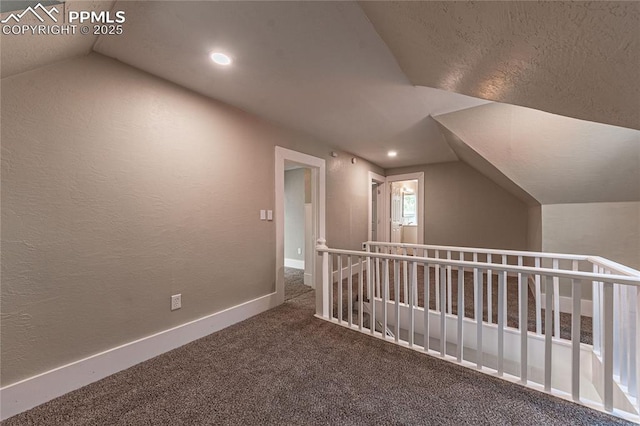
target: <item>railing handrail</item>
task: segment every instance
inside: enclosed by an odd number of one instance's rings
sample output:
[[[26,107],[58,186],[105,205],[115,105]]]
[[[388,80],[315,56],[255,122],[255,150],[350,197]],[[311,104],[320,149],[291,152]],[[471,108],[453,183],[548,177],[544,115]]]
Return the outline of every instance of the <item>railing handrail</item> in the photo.
[[[402,248],[418,248],[436,250],[449,251],[490,254],[495,254],[511,256],[523,256],[530,257],[551,258],[569,260],[587,260],[592,256],[586,255],[543,252],[526,251],[522,251],[502,249],[493,249],[466,247],[418,244],[398,243],[371,241],[363,242],[363,245],[395,247]]]
[[[590,256],[587,260],[593,264],[609,269],[618,273],[627,274],[631,276],[640,276],[640,271],[599,256]]]
[[[417,256],[408,256],[362,251],[339,249],[333,249],[322,245],[318,245],[315,250],[320,253],[325,252],[335,254],[386,259],[421,263],[438,264],[446,266],[463,267],[483,269],[490,269],[494,271],[498,271],[557,277],[563,278],[576,279],[587,281],[606,282],[636,286],[640,287],[640,276],[629,276],[567,270],[510,265],[448,259],[423,257]]]

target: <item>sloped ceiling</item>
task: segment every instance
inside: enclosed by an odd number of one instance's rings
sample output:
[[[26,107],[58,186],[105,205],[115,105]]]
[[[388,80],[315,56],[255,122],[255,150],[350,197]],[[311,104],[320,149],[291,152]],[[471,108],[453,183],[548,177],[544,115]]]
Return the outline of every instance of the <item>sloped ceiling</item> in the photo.
[[[494,103],[435,117],[444,127],[512,181],[542,204],[603,202],[640,201],[640,131],[570,118],[522,107]],[[474,166],[488,176],[493,172],[478,162]]]
[[[206,95],[310,134],[385,167],[457,160],[456,156],[445,141],[436,124],[429,116],[484,104],[486,101],[431,88],[418,88],[411,85],[357,3],[349,2],[117,2],[113,9],[126,11],[126,26],[123,36],[101,37],[94,47],[96,51]],[[223,69],[209,61],[209,53],[215,50],[226,52],[235,60],[229,68]],[[391,148],[399,152],[393,160],[386,155]]]
[[[639,3],[523,2],[368,2],[360,4],[348,2],[125,2],[68,0],[66,8],[77,9],[124,10],[127,18],[123,36],[1,36],[2,77],[88,53],[92,49],[188,88],[313,135],[386,168],[451,161],[462,159],[531,205],[555,203],[640,200],[640,144],[638,126],[640,99],[638,78],[640,25]],[[453,92],[520,104],[603,123],[617,123],[628,128],[593,123],[511,105],[492,103]],[[235,61],[229,69],[216,66],[207,57],[212,50],[225,50]],[[385,155],[390,148],[399,152],[394,160]],[[397,62],[414,82],[434,87],[413,86]],[[378,33],[382,35],[394,52],[389,49]]]
[[[90,34],[82,35],[79,30],[74,34],[40,35],[4,35],[0,36],[1,59],[0,64],[0,76],[3,78],[63,60],[89,54],[98,36]],[[67,15],[63,12],[82,10],[89,11],[110,10],[116,1],[72,0],[68,0],[63,4],[55,6],[62,15]],[[33,15],[27,14],[20,21],[20,25],[37,25],[41,23]],[[0,20],[5,19],[11,12],[0,13]]]
[[[443,89],[480,98],[533,108],[566,116],[631,128],[640,129],[640,2],[583,1],[552,1],[430,2],[383,2],[360,2],[361,6],[398,61],[402,69],[413,84]]]
[[[503,173],[498,168],[477,152],[455,134],[446,127],[440,124],[442,133],[454,152],[460,160],[466,163],[521,200],[530,206],[535,206],[540,205],[540,202],[515,182]]]

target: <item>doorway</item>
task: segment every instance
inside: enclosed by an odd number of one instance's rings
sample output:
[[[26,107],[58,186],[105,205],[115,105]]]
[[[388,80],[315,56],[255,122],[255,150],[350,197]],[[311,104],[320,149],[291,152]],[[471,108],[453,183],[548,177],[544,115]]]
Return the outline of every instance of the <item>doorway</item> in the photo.
[[[288,268],[294,269],[300,281],[297,289],[308,291],[316,286],[319,268],[315,248],[317,239],[325,237],[325,160],[281,147],[275,147],[275,211],[276,233],[276,291],[278,304],[285,301],[285,276]],[[287,219],[287,207],[291,208]],[[302,232],[297,236],[292,232]],[[290,233],[285,231],[290,227]],[[317,306],[322,301],[316,301]]]
[[[311,268],[313,248],[312,239],[312,212],[311,169],[290,161],[285,161],[284,184],[285,193],[284,218],[284,256],[285,278],[285,300],[295,298],[311,290],[312,278]]]
[[[391,221],[390,242],[394,243],[417,244],[418,229],[417,201],[418,195],[418,179],[396,181],[390,183],[391,191]]]
[[[386,227],[385,219],[386,211],[386,184],[386,178],[373,172],[369,172],[369,185],[370,187],[368,205],[369,205],[368,213],[368,241],[385,241]]]
[[[369,173],[369,183],[371,187],[369,206],[369,240],[374,241],[411,244],[424,244],[425,239],[424,230],[424,172],[418,172],[384,177],[373,173]]]

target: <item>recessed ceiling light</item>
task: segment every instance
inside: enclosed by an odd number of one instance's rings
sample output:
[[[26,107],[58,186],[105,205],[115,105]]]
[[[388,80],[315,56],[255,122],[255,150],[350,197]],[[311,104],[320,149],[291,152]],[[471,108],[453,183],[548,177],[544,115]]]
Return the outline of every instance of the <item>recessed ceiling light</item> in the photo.
[[[212,52],[210,56],[211,60],[216,63],[220,65],[230,65],[232,62],[231,58],[225,54],[218,52]]]
[[[395,157],[397,156],[397,152],[395,151],[389,151],[388,154],[389,157]]]

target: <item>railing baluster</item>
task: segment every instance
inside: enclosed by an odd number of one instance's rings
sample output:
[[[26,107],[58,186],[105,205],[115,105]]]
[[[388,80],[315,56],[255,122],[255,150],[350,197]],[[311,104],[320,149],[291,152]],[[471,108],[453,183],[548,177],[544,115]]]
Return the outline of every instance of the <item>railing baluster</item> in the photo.
[[[503,307],[503,315],[505,318],[504,320],[506,324],[507,307],[508,293],[507,282],[508,284],[507,278],[509,277],[505,277],[505,278],[504,298],[502,303]],[[506,255],[502,255],[502,263],[505,265],[509,264],[508,263],[508,259]]]
[[[441,289],[440,293],[441,301],[440,319],[441,323],[440,332],[440,354],[443,358],[446,354],[446,341],[447,343],[446,334],[446,306],[445,302],[446,290],[446,268],[439,265],[438,264],[438,268],[442,268],[441,275],[440,285]]]
[[[380,264],[381,262],[379,258],[375,258],[375,266],[376,270],[375,275],[376,283],[375,294],[377,297],[381,297],[381,268]],[[380,253],[380,247],[376,247],[376,253]]]
[[[453,313],[452,306],[452,269],[451,265],[446,267],[447,273],[447,311],[450,315],[451,314]],[[447,251],[447,259],[450,260],[451,258],[451,251]]]
[[[604,382],[603,385],[603,402],[605,410],[609,412],[613,410],[613,337],[613,283],[609,282],[604,282],[603,287],[603,313],[602,317],[603,327],[603,343],[602,347],[603,373]]]
[[[366,280],[367,284],[366,289],[366,296],[370,302],[371,304],[372,300],[372,297],[373,293],[371,290],[372,284],[371,286],[372,280],[372,261],[370,256],[367,256],[366,259],[367,263],[366,270]],[[367,247],[367,252],[369,252],[371,248]]]
[[[573,304],[572,309],[572,326],[571,330],[572,350],[572,397],[574,401],[578,402],[580,398],[580,351],[581,329],[581,289],[582,285],[580,280],[572,279],[572,300]]]
[[[534,278],[535,284],[535,300],[536,322],[536,334],[540,335],[542,332],[541,307],[541,279],[540,275],[536,274]],[[536,257],[534,263],[535,261],[535,268],[540,268],[541,262],[540,257]]]
[[[551,307],[553,303],[553,288],[552,277],[545,276],[545,345],[544,377],[544,388],[546,392],[551,392],[552,362],[552,311]]]
[[[331,318],[330,313],[332,304],[332,300],[330,299],[332,292],[331,293],[332,282],[330,264],[330,254],[327,252],[322,252],[322,286],[321,290],[322,300],[322,317],[327,318]],[[326,241],[323,239],[318,239],[316,247],[321,247],[326,248]]]
[[[627,302],[626,286],[622,285],[617,285],[619,305],[619,309],[614,310],[619,318],[620,329],[618,333],[619,339],[618,341],[621,347],[620,350],[620,367],[619,369],[620,381],[623,386],[628,386],[629,372],[628,373],[629,357],[629,329],[628,318],[629,312]],[[614,346],[616,344],[614,335]]]
[[[352,264],[352,256],[347,256],[348,264],[348,293],[347,298],[348,308],[347,306],[348,312],[348,324],[350,328],[353,323],[353,283],[352,277],[353,273]]]
[[[435,275],[434,279],[435,283],[434,282],[435,288],[435,307],[436,311],[440,311],[442,307],[440,304],[440,285],[439,287],[440,279],[440,269],[438,264],[434,265],[434,271]],[[439,260],[439,250],[435,250],[435,258]]]
[[[333,277],[333,254],[329,253],[328,255],[328,259],[329,273],[327,278],[329,283],[328,287],[329,289],[328,301],[329,303],[329,318],[333,319],[334,311],[334,297],[333,282],[334,284]]]
[[[636,398],[638,412],[640,412],[640,336],[638,335],[640,332],[640,288],[636,287],[632,287],[630,300],[632,307],[632,327],[631,331],[633,336],[631,344],[632,352],[630,372],[634,372],[632,381],[629,386]]]
[[[601,299],[600,295],[601,287],[601,282],[594,280],[592,282],[593,315],[592,318],[593,322],[592,326],[593,340],[593,344],[594,352],[599,355],[601,352],[601,336],[600,332],[601,328]],[[593,273],[599,273],[599,267],[594,264],[592,269]]]
[[[476,359],[477,369],[483,369],[483,348],[482,339],[483,323],[482,282],[481,276],[477,267],[474,267],[473,275],[474,273],[475,312],[475,316],[477,328]],[[476,253],[474,253],[474,258],[477,259]]]
[[[613,286],[613,374],[620,377],[621,373],[621,348],[620,331],[622,324],[620,324],[620,304],[619,285],[614,283]]]
[[[376,322],[376,281],[379,283],[379,263],[377,257],[373,262],[377,270],[374,274],[374,280],[369,284],[371,291],[369,300],[370,306],[370,317],[369,321],[370,333],[375,336]]]
[[[430,286],[430,265],[427,263],[423,264],[424,272],[424,307],[423,328],[424,326],[423,335],[423,341],[424,351],[428,353],[429,351],[429,326]],[[425,253],[424,257],[427,257],[425,249]]]
[[[458,315],[457,322],[457,361],[462,363],[463,357],[464,338],[463,331],[463,324],[465,308],[464,307],[464,268],[460,267],[458,269],[457,292],[458,290],[457,315]]]
[[[493,288],[492,269],[487,269],[487,306],[488,316],[487,314],[488,323],[491,324],[493,323]],[[487,253],[487,263],[492,263],[492,255]]]
[[[477,269],[474,269],[474,316],[476,316],[478,311],[477,312],[478,304],[479,304],[477,284],[476,285],[477,279],[476,275],[477,273]],[[477,252],[474,252],[472,258],[474,263],[478,261],[478,256]]]
[[[409,347],[413,347],[414,343],[415,325],[415,309],[414,309],[416,302],[414,298],[415,293],[415,289],[417,286],[417,262],[411,262],[410,277],[409,303],[409,334],[408,339]]]
[[[629,286],[628,288],[629,328],[630,339],[629,340],[630,353],[629,360],[629,370],[630,374],[629,381],[629,393],[637,399],[639,408],[640,408],[640,393],[638,387],[638,382],[640,379],[640,369],[638,365],[638,359],[640,355],[640,351],[638,348],[638,334],[640,331],[640,319],[638,316],[638,307],[640,307],[640,302],[638,288]]]
[[[382,300],[383,316],[382,333],[383,337],[386,341],[387,337],[388,317],[387,303],[389,291],[389,258],[384,259],[383,268],[384,278],[384,282],[382,292]]]
[[[517,274],[518,292],[518,312],[521,312],[522,291],[525,291],[525,286],[524,288],[522,284],[523,282],[523,276],[522,272]],[[518,266],[523,266],[523,258],[522,256],[518,256]],[[522,323],[519,323],[519,328],[522,328]],[[525,326],[525,331],[526,329],[526,324]]]
[[[527,273],[523,275],[524,289],[521,289],[520,294],[520,299],[519,326],[521,341],[521,353],[520,370],[521,382],[526,385],[528,380],[528,285],[527,287],[528,277]]]
[[[363,258],[359,258],[360,262],[360,268],[358,282],[358,313],[359,317],[358,320],[359,330],[362,331],[363,327],[363,310],[364,288],[363,282],[364,280],[364,266],[365,262]]]
[[[338,266],[337,264],[338,272],[338,288],[337,286],[338,292],[338,319],[341,324],[343,320],[343,296],[342,279],[343,281],[342,272],[342,255],[338,255]]]
[[[402,261],[401,265],[403,272],[403,292],[404,290],[403,299],[404,303],[406,304],[408,300],[408,268],[407,270],[408,265],[407,261]],[[407,254],[407,249],[403,247],[402,254],[402,255],[406,256]]]
[[[395,311],[394,315],[395,323],[395,342],[398,344],[400,335],[400,264],[402,264],[398,261],[394,261],[394,293]]]
[[[502,376],[504,372],[504,335],[505,319],[504,304],[506,281],[506,273],[499,273],[498,276],[498,352],[497,367],[498,375]]]
[[[554,299],[553,303],[554,321],[554,335],[556,338],[560,338],[560,305],[559,282],[559,277],[554,276],[553,279]],[[559,269],[559,260],[554,258],[552,264],[552,269]]]

